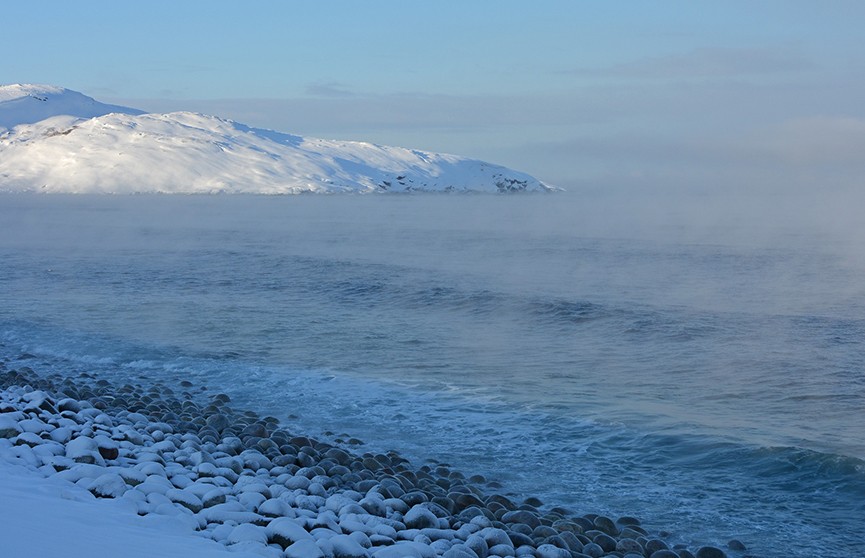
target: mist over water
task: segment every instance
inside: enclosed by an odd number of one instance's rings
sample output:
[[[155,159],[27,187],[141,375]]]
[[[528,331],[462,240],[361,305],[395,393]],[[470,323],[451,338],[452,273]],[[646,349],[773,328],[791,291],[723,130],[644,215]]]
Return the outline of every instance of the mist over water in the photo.
[[[842,198],[815,203],[806,196],[741,195],[737,196],[574,193],[507,197],[470,195],[277,197],[216,196],[198,197],[148,196],[113,197],[1,196],[0,356],[15,360],[26,351],[45,367],[94,371],[107,377],[190,379],[230,393],[236,402],[286,420],[289,427],[313,435],[344,432],[365,440],[369,448],[396,449],[417,460],[432,458],[500,480],[507,490],[582,512],[633,515],[688,542],[721,544],[740,537],[756,556],[813,556],[832,540],[841,556],[865,551],[858,532],[865,507],[865,237]]]

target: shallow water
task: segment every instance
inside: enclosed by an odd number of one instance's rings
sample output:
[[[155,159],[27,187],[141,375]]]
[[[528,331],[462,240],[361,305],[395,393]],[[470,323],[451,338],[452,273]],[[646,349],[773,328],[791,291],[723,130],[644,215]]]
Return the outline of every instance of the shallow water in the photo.
[[[638,516],[651,528],[673,531],[673,539],[697,545],[742,539],[756,557],[865,553],[861,529],[865,508],[865,287],[858,239],[810,221],[775,219],[757,203],[718,209],[709,199],[667,200],[562,194],[530,196],[118,197],[0,196],[0,357],[60,370],[87,370],[113,377],[192,379],[231,394],[235,402],[275,416],[304,434],[347,433],[365,440],[370,448],[393,448],[418,461],[431,457],[500,481],[508,491],[583,512]]]

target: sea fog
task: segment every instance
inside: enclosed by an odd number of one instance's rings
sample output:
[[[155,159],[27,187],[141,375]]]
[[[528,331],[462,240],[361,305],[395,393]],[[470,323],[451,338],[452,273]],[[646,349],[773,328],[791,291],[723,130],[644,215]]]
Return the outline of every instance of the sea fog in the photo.
[[[396,449],[414,460],[436,459],[501,482],[504,491],[585,512],[635,516],[683,542],[724,544],[730,538],[741,539],[757,557],[865,553],[860,524],[865,512],[865,237],[850,196],[791,195],[572,191],[544,195],[242,196],[1,196],[0,357],[38,369],[83,371],[115,379],[190,379],[231,395],[235,404],[276,416],[302,434],[363,439],[367,448]]]

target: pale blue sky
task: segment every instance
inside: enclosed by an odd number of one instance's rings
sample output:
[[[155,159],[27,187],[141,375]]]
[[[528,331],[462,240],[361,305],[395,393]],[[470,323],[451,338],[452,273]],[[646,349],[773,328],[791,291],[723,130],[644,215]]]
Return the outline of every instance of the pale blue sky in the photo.
[[[314,136],[364,140],[470,155],[528,171],[547,181],[570,187],[801,188],[862,186],[865,164],[865,38],[865,2],[855,1],[543,1],[246,1],[168,1],[130,2],[42,0],[36,3],[3,3],[5,54],[0,61],[0,83],[31,82],[61,85],[109,102],[117,102],[152,111],[191,110],[229,117],[251,125]]]

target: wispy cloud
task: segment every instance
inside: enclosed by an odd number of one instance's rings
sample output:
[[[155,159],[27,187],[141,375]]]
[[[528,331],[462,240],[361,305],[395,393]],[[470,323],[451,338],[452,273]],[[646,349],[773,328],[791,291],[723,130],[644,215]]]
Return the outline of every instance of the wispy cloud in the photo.
[[[315,97],[343,98],[356,96],[356,93],[350,90],[346,84],[334,81],[328,82],[318,82],[310,84],[306,87],[306,93]]]
[[[702,47],[683,53],[665,56],[646,58],[603,68],[589,68],[577,69],[575,73],[591,76],[641,79],[700,78],[715,78],[762,75],[773,75],[805,71],[815,68],[815,64],[794,47],[752,47],[748,48],[716,47]]]

